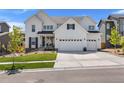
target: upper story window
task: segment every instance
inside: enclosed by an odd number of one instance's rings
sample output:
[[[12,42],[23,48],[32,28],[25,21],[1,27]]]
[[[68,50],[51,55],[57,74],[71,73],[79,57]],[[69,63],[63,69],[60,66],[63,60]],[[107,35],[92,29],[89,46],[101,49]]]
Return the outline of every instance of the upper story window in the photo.
[[[75,28],[75,24],[67,24],[67,30],[72,29],[74,30]]]
[[[95,30],[95,26],[89,26],[89,30]]]
[[[32,32],[35,32],[35,25],[32,25]]]
[[[45,24],[43,27],[44,30],[48,28],[47,27]]]
[[[61,27],[61,24],[57,24],[57,29],[60,25]]]
[[[0,26],[0,32],[2,32],[1,25]]]
[[[107,23],[107,29],[110,29],[110,25],[111,24]]]
[[[53,25],[44,25],[43,28],[43,30],[53,30]]]

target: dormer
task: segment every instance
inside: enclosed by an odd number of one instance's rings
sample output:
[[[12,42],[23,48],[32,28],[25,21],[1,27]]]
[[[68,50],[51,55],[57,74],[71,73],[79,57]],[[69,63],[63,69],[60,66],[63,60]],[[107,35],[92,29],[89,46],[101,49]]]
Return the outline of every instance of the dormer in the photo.
[[[96,30],[96,23],[92,18],[88,16],[84,16],[81,22],[81,26],[87,30],[89,31],[93,31]]]

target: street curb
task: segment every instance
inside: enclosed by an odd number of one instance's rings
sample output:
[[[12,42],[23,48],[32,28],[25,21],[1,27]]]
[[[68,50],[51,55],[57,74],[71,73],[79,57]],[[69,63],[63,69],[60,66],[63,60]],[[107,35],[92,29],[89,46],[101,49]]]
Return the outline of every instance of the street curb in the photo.
[[[59,68],[44,68],[40,69],[42,68],[38,69],[28,69],[20,70],[21,72],[26,73],[37,72],[41,72],[54,71],[60,71],[73,70],[93,70],[97,69],[95,70],[99,69],[97,70],[102,69],[113,69],[120,68],[120,69],[124,68],[124,65],[119,66],[121,65],[118,65],[114,66],[99,66],[85,67],[73,67]],[[4,71],[0,71],[0,74],[4,74],[6,72]]]
[[[74,67],[70,68],[72,67],[67,68],[69,67],[65,68],[55,68],[41,69],[25,69],[21,71],[24,72],[39,72],[44,71],[42,72],[49,71],[60,71],[73,70],[87,70],[100,69],[113,69],[120,68],[124,68],[124,64],[123,66],[117,65],[119,66],[115,65],[117,66],[101,66],[87,67]]]

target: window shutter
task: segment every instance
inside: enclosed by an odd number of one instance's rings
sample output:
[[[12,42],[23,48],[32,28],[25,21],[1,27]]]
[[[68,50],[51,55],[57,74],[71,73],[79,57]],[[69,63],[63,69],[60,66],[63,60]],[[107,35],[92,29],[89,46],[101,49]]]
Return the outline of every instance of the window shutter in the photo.
[[[67,31],[69,28],[69,24],[67,24]]]
[[[38,37],[36,37],[36,48],[38,48]]]
[[[73,25],[73,31],[75,28],[75,24],[71,24]]]
[[[29,48],[31,48],[31,37],[29,37]]]

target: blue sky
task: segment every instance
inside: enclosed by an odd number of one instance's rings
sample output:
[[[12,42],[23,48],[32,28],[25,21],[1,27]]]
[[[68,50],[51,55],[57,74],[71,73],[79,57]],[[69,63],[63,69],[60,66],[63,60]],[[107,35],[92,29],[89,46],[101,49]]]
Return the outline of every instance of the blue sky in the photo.
[[[97,22],[99,22],[100,19],[104,19],[108,17],[107,16],[110,14],[124,14],[124,10],[120,9],[45,9],[44,11],[50,16],[87,16],[85,15],[90,16]],[[36,13],[39,10],[34,9],[36,10],[32,9],[0,9],[0,21],[7,21],[10,26],[14,25],[21,26],[23,29],[24,27],[24,21],[29,17]]]

